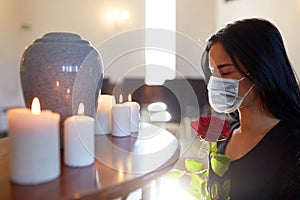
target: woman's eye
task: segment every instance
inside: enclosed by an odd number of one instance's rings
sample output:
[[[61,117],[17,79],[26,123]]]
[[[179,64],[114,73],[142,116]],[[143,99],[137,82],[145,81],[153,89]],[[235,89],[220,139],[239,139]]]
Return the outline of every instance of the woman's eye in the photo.
[[[222,77],[223,76],[228,75],[231,73],[229,72],[221,72]]]

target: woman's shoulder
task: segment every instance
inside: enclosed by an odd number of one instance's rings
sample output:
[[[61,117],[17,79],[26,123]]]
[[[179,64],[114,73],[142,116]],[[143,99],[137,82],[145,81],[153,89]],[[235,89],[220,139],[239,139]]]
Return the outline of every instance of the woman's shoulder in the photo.
[[[286,159],[284,163],[291,163],[286,165],[289,167],[286,170],[284,183],[282,187],[282,192],[288,197],[285,199],[299,199],[300,197],[300,126],[296,123],[292,121],[285,121],[286,132],[287,140],[286,145],[286,149],[289,153],[290,154],[286,155]]]
[[[288,121],[286,120],[282,120],[283,128],[283,130],[285,134],[289,140],[294,140],[295,142],[298,141],[299,143],[300,137],[300,127],[299,122],[291,121],[293,120]]]
[[[278,151],[291,152],[291,151],[299,153],[300,151],[300,126],[293,122],[294,121],[281,120],[268,134],[266,138],[268,144],[273,148],[274,144],[275,146],[276,144]]]

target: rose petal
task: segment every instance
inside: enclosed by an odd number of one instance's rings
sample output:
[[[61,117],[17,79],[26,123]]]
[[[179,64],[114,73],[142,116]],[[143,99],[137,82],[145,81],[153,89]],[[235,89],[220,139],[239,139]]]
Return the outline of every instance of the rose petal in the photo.
[[[191,126],[197,133],[197,135],[203,138],[208,141],[215,141],[219,139],[223,139],[230,135],[230,125],[227,120],[224,120],[216,116],[201,116],[198,121],[195,121],[191,122]],[[209,134],[208,132],[209,130]]]

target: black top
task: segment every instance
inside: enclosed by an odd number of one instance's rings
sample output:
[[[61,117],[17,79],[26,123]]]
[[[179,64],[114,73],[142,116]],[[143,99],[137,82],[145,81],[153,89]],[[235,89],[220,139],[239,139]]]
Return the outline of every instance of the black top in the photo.
[[[277,199],[296,199],[300,200],[300,127],[296,128],[293,124],[286,121],[280,121],[276,126],[272,128],[256,146],[245,155],[239,159],[231,161],[229,170],[221,177],[217,175],[210,169],[210,184],[217,180],[221,186],[225,179],[231,179],[230,195],[232,200],[236,200],[255,199],[253,200],[270,199],[274,200]],[[223,154],[225,153],[225,149],[231,137],[231,134],[225,141],[219,144],[218,148],[218,152]]]

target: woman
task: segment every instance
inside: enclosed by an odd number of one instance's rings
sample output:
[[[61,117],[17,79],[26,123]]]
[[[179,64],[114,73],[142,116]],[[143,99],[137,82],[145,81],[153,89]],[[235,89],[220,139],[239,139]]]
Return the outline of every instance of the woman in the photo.
[[[211,107],[216,111],[222,113],[231,113],[237,110],[240,124],[223,143],[219,144],[218,151],[228,156],[231,161],[229,170],[221,177],[210,171],[210,185],[216,181],[221,185],[227,179],[231,180],[230,195],[231,199],[273,199],[300,199],[300,95],[296,78],[286,53],[282,38],[277,28],[267,20],[254,18],[242,20],[228,25],[219,31],[209,39],[206,49],[202,57],[202,69],[211,71],[207,88]]]

